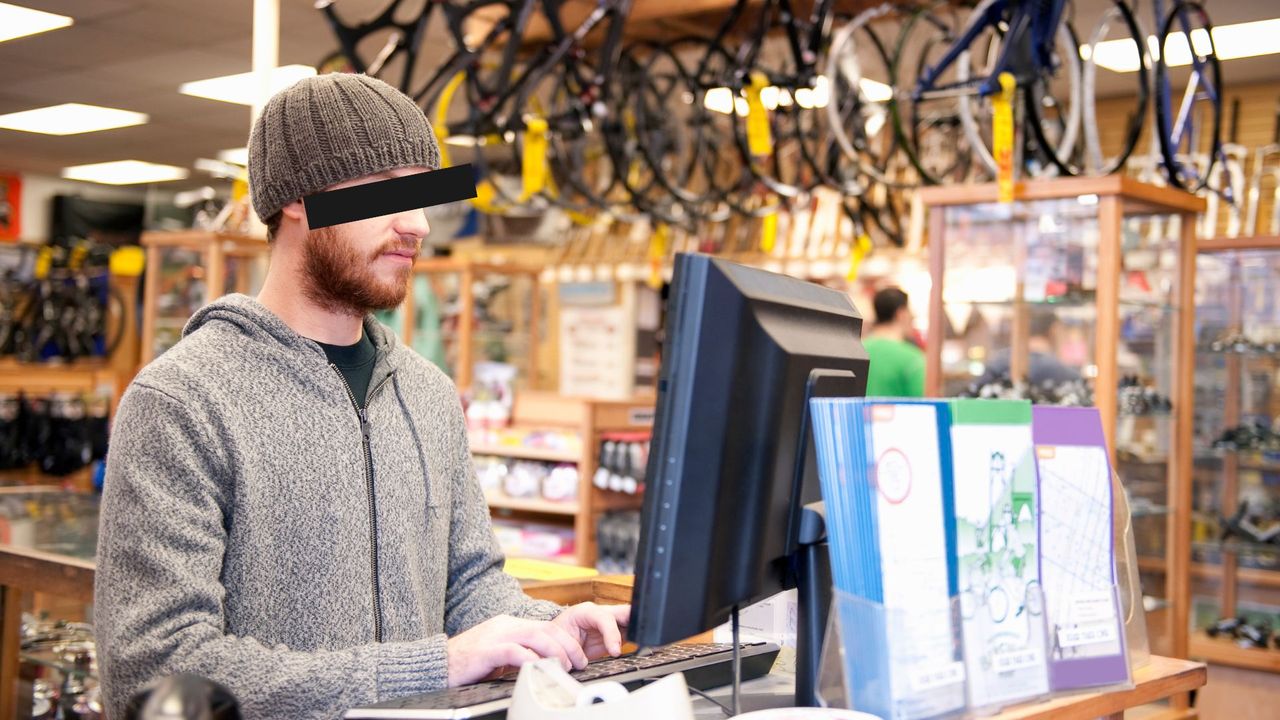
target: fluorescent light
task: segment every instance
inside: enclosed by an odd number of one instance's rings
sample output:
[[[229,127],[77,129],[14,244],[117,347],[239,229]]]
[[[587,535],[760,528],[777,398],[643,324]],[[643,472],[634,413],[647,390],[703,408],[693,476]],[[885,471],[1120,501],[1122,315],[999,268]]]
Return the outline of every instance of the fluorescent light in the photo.
[[[62,136],[139,125],[148,122],[147,114],[104,107],[74,103],[58,105],[0,115],[0,128],[19,131]]]
[[[70,26],[75,22],[70,17],[22,7],[7,3],[0,2],[0,42]]]
[[[113,185],[122,185],[161,182],[185,179],[189,172],[183,168],[134,160],[116,161],[63,168],[62,178]]]
[[[252,72],[238,74],[182,83],[179,90],[182,94],[244,105],[254,105],[259,96],[259,83],[257,75]],[[316,75],[316,68],[303,65],[289,65],[276,68],[271,72],[268,95],[271,95],[292,85],[302,79]],[[265,102],[266,98],[260,98]]]
[[[1280,53],[1280,18],[1218,26],[1213,29],[1213,45],[1219,61]],[[1136,72],[1142,65],[1133,39],[1118,39],[1100,42],[1093,50],[1096,64],[1115,72]],[[1184,34],[1180,32],[1170,34],[1163,49],[1165,62],[1170,67],[1187,66],[1192,62],[1191,49]],[[1191,44],[1201,54],[1207,53],[1210,47],[1207,34],[1202,27],[1192,31]],[[1146,41],[1153,56],[1160,51],[1158,38],[1150,35]],[[1088,61],[1090,54],[1089,45],[1080,47],[1081,58]]]
[[[247,167],[248,163],[248,151],[247,147],[236,148],[223,150],[218,153],[217,158],[221,161]]]

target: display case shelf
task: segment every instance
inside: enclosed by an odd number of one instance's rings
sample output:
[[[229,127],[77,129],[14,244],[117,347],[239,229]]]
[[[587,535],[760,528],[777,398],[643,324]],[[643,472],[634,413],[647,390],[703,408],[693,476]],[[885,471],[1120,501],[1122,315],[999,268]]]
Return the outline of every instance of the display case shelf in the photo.
[[[485,497],[487,503],[491,509],[496,509],[550,515],[574,516],[580,512],[580,504],[575,501],[552,501],[539,498],[519,498],[508,496],[499,492],[486,492]]]
[[[1190,644],[1190,657],[1211,663],[1246,669],[1280,673],[1280,650],[1273,648],[1262,649],[1241,647],[1224,638],[1211,638],[1201,629],[1192,634]]]
[[[565,451],[528,447],[473,442],[470,446],[472,456],[492,456],[548,462],[570,464],[575,464],[581,462],[581,455]]]

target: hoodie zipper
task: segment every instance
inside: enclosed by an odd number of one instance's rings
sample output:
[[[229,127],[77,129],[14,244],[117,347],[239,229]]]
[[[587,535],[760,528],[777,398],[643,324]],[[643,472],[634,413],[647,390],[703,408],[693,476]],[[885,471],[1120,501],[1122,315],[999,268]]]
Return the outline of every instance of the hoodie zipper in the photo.
[[[377,522],[371,447],[370,426],[367,413],[367,405],[377,392],[391,378],[390,374],[367,393],[365,406],[361,406],[357,401],[345,377],[334,363],[329,365],[338,376],[360,420],[365,480],[370,522],[370,561],[372,592],[374,612],[374,642],[382,643],[382,615],[378,573]]]

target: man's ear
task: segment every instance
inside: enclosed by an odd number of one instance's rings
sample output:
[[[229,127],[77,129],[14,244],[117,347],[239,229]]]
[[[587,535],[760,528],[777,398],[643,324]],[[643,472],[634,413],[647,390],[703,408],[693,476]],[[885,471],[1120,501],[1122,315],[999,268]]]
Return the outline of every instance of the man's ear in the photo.
[[[281,211],[284,215],[296,222],[300,223],[303,228],[309,229],[304,203],[299,199],[283,207]]]

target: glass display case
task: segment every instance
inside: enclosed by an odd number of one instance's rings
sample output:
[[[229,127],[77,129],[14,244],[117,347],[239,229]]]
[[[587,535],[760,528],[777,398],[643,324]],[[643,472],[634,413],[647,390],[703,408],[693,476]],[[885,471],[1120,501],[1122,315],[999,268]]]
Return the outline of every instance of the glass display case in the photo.
[[[405,302],[400,308],[382,318],[389,326],[398,329],[405,343],[444,369],[462,390],[470,389],[478,363],[510,364],[515,370],[515,383],[518,388],[538,388],[546,385],[539,376],[538,351],[542,300],[538,281],[540,269],[513,264],[490,264],[461,260],[430,258],[417,260],[414,269],[414,279]]]
[[[99,499],[95,494],[66,492],[50,486],[0,487],[0,587],[3,610],[0,626],[0,717],[101,717],[102,709],[98,691],[96,654],[91,626],[86,624],[93,592],[95,555],[98,535]]]
[[[1020,184],[1015,202],[999,204],[995,185],[923,188],[920,196],[929,216],[929,250],[932,284],[926,354],[927,370],[926,395],[1020,398],[1043,404],[1098,406],[1118,473],[1129,496],[1139,564],[1149,613],[1171,607],[1173,611],[1150,616],[1155,653],[1185,656],[1186,650],[1184,579],[1178,569],[1186,567],[1188,517],[1182,520],[1174,510],[1189,507],[1178,499],[1189,492],[1191,369],[1190,321],[1195,265],[1194,217],[1204,203],[1192,195],[1115,176],[1032,181]]]
[[[200,231],[144,233],[140,242],[147,248],[140,362],[145,365],[177,342],[186,323],[197,309],[217,298],[230,293],[256,294],[265,277],[269,247],[262,239]]]
[[[1272,629],[1280,626],[1280,324],[1280,237],[1214,240],[1201,245],[1197,271],[1195,464],[1192,527],[1192,656],[1231,666],[1280,672],[1280,647],[1272,639]]]

